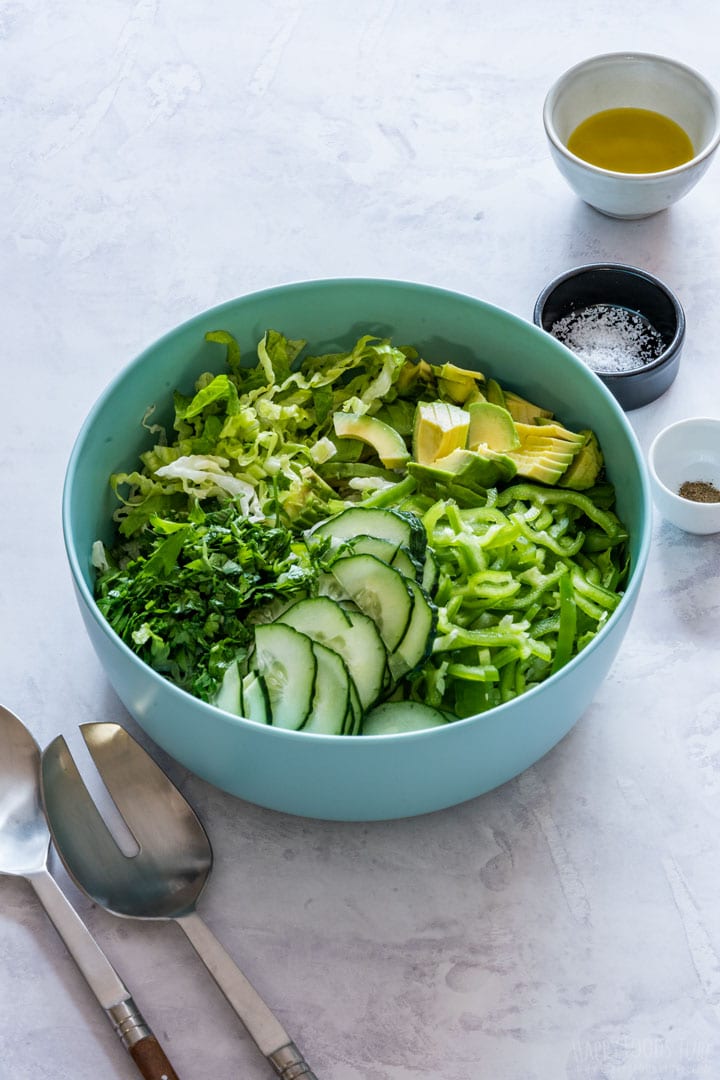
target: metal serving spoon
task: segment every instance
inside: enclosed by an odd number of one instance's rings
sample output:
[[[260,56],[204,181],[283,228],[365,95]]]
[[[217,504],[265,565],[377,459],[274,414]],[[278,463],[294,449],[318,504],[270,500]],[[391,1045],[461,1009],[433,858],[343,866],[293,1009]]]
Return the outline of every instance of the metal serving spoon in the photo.
[[[117,916],[177,921],[256,1044],[283,1080],[317,1080],[282,1025],[194,910],[212,867],[212,849],[205,830],[186,800],[150,756],[121,726],[111,723],[81,724],[82,735],[107,789],[139,847],[139,853],[129,858],[120,850],[91,797],[62,735],[51,742],[42,755],[41,780],[46,813],[55,845],[70,875],[93,900]]]
[[[145,1080],[179,1080],[157,1040],[148,1027],[124,984],[48,870],[50,834],[40,801],[40,750],[30,732],[12,712],[0,705],[0,873],[25,878],[31,885],[79,968]]]

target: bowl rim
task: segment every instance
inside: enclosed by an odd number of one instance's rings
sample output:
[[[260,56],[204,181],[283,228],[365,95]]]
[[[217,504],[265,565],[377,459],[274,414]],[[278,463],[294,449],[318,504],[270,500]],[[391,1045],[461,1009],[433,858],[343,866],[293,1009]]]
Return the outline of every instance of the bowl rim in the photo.
[[[454,720],[449,724],[429,729],[349,738],[345,736],[296,731],[258,724],[244,717],[231,714],[193,695],[164,677],[139,657],[116,633],[101,613],[83,574],[72,528],[72,499],[77,465],[86,440],[98,414],[122,382],[143,365],[149,354],[178,335],[206,321],[209,316],[216,318],[239,303],[247,303],[257,298],[310,288],[374,286],[420,290],[431,296],[443,295],[482,308],[513,322],[522,324],[533,334],[545,334],[570,362],[587,372],[587,366],[560,342],[525,318],[473,295],[433,284],[405,279],[354,276],[295,280],[244,293],[202,310],[170,328],[152,341],[118,370],[92,404],[76,435],[66,466],[61,497],[61,517],[64,546],[74,585],[86,611],[100,631],[139,671],[166,692],[184,702],[190,701],[208,718],[220,719],[241,730],[260,732],[268,738],[309,740],[350,748],[359,744],[369,746],[379,741],[437,739],[448,729],[463,729],[467,725],[481,722],[486,715],[515,710],[519,701],[533,700],[551,680],[556,685],[568,677],[586,656],[597,649],[625,610],[634,605],[649,557],[652,531],[652,497],[647,465],[637,437],[621,406],[599,379],[595,390],[605,396],[626,436],[634,458],[642,495],[642,525],[637,538],[637,555],[631,568],[627,586],[617,606],[592,640],[562,668],[518,697],[483,712]]]
[[[651,477],[662,491],[670,498],[671,504],[689,511],[708,516],[712,513],[718,514],[720,510],[720,502],[703,503],[690,500],[684,498],[666,484],[658,472],[655,463],[656,453],[661,441],[672,431],[683,428],[690,429],[698,425],[709,425],[717,428],[720,436],[720,418],[702,415],[682,418],[665,426],[658,431],[652,440],[649,447],[647,457],[649,473]]]
[[[630,264],[610,262],[585,263],[572,268],[556,276],[546,285],[538,296],[533,311],[533,320],[536,326],[553,337],[552,333],[543,326],[542,319],[545,305],[555,290],[561,285],[574,278],[578,278],[590,272],[609,271],[641,278],[664,294],[672,304],[676,318],[676,328],[672,340],[653,361],[633,369],[615,372],[590,369],[603,380],[620,381],[635,379],[639,380],[651,374],[672,360],[682,345],[686,334],[686,319],[683,306],[674,291],[662,280],[644,269]]]
[[[598,54],[580,61],[561,74],[548,90],[543,106],[542,115],[545,132],[553,147],[567,160],[595,175],[621,180],[635,185],[653,180],[669,178],[688,172],[707,159],[715,152],[720,142],[720,96],[708,79],[696,69],[685,63],[660,54],[635,51],[620,51]],[[572,153],[557,132],[552,118],[555,105],[560,93],[571,80],[582,71],[593,66],[599,66],[619,60],[630,61],[650,61],[677,69],[691,76],[703,87],[712,103],[714,118],[714,132],[706,146],[689,160],[671,169],[640,173],[630,173],[602,168]]]

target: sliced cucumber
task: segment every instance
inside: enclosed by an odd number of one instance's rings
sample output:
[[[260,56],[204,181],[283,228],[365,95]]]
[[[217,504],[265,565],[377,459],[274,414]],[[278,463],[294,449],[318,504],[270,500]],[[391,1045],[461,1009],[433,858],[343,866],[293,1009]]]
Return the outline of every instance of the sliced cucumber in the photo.
[[[412,701],[394,701],[382,703],[367,713],[363,721],[361,734],[365,736],[372,735],[387,735],[428,729],[444,726],[450,719],[439,710],[422,702]]]
[[[312,711],[317,662],[314,654],[312,640],[304,634],[281,622],[255,626],[255,644],[254,667],[263,678],[268,694],[272,725],[297,731],[301,728]]]
[[[382,689],[387,662],[387,652],[373,621],[357,610],[353,611],[346,610],[329,596],[299,600],[282,614],[279,620],[334,650],[342,657],[348,669],[352,681],[357,689],[362,708],[367,709],[375,703]]]
[[[343,734],[350,735],[356,735],[360,733],[364,712],[357,689],[351,676],[349,682],[349,708],[346,717],[346,721]]]
[[[328,645],[331,639],[346,632],[351,625],[350,618],[338,602],[327,596],[312,597],[296,601],[279,616],[278,620],[311,637]]]
[[[421,580],[423,573],[423,564],[413,557],[407,548],[401,546],[398,548],[393,557],[390,564],[402,573],[407,577],[412,579]]]
[[[261,675],[255,671],[251,671],[242,679],[242,714],[245,718],[261,724],[269,724],[271,720],[269,699],[265,682]]]
[[[319,574],[317,581],[317,590],[318,596],[331,599],[343,604],[351,599],[347,592],[332,574],[323,572]]]
[[[437,610],[420,586],[413,579],[407,579],[407,584],[413,595],[414,601],[410,620],[405,633],[399,643],[389,657],[389,665],[392,676],[396,681],[413,670],[426,659],[432,647],[434,633],[437,617]]]
[[[349,508],[315,526],[309,533],[309,537],[330,537],[337,541],[349,540],[361,536],[369,536],[389,540],[398,546],[402,545],[408,548],[415,558],[422,559],[427,542],[427,536],[423,525],[417,515],[389,509],[357,506]]]
[[[380,537],[368,536],[359,536],[353,540],[347,542],[347,546],[353,554],[372,554],[407,576],[421,580],[423,572],[423,564],[412,556],[408,548],[402,545],[398,545],[394,542]]]
[[[433,551],[428,547],[426,550],[420,582],[424,590],[431,596],[434,594],[438,583],[439,571],[437,560]]]
[[[404,635],[409,623],[413,605],[413,596],[407,585],[405,576],[372,555],[354,555],[337,559],[331,567],[332,574],[356,605],[375,622],[384,644],[389,652],[394,651]]]
[[[383,690],[388,674],[388,654],[374,620],[358,609],[347,609],[346,613],[352,622],[352,633],[348,638],[348,654],[344,654],[353,681],[356,686],[362,709],[368,709],[377,701]]]
[[[336,735],[342,734],[347,724],[347,718],[352,708],[350,697],[350,678],[346,665],[338,653],[317,641],[312,641],[312,648],[316,663],[316,673],[314,693],[311,711],[303,726],[303,731],[323,734]]]
[[[233,660],[228,666],[224,674],[222,682],[215,698],[212,703],[218,708],[234,715],[242,715],[241,696],[241,675],[238,660]]]
[[[392,563],[394,557],[399,549],[399,545],[393,541],[380,537],[361,535],[347,542],[347,553],[360,554],[370,554],[375,556],[388,564]]]

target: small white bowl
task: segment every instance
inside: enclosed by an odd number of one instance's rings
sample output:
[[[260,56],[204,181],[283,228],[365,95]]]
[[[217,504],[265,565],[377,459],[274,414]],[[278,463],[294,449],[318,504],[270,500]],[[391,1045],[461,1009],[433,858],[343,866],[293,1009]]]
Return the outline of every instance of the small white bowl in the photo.
[[[652,491],[656,506],[662,516],[684,531],[697,534],[708,534],[720,531],[720,502],[699,502],[679,496],[678,492],[684,482],[702,481],[710,483],[720,490],[720,419],[697,417],[678,421],[661,430],[652,442],[648,454],[648,460]]]
[[[577,64],[560,77],[550,90],[544,104],[543,119],[552,157],[559,170],[576,194],[596,209],[610,217],[632,219],[645,217],[667,208],[685,195],[698,181],[707,169],[720,141],[720,101],[716,92],[703,76],[684,64],[658,55],[635,53],[614,53],[596,56]],[[651,173],[621,173],[597,167],[571,153],[567,147],[568,139],[581,122],[597,112],[620,107],[635,107],[659,112],[678,123],[691,139],[696,154],[690,161],[673,169]]]

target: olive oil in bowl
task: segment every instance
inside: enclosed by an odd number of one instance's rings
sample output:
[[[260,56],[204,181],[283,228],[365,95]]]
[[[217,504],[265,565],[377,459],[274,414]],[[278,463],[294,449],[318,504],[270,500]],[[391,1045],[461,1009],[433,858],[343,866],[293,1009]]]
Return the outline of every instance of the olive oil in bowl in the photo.
[[[689,137],[682,127],[665,115],[651,110],[632,107],[606,109],[592,115],[580,123],[567,140],[567,150],[593,165],[617,173],[649,173],[662,172],[684,164],[694,158],[694,147]]]

